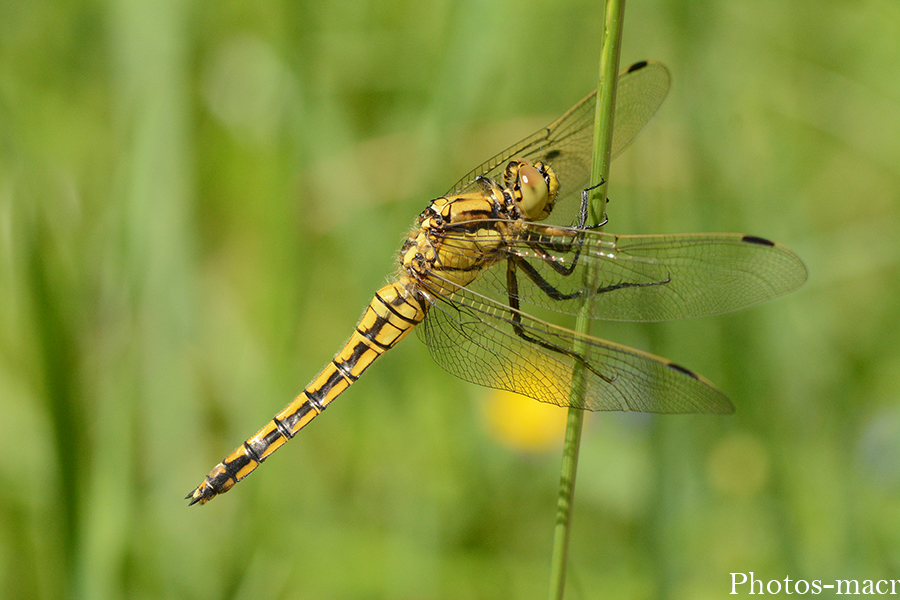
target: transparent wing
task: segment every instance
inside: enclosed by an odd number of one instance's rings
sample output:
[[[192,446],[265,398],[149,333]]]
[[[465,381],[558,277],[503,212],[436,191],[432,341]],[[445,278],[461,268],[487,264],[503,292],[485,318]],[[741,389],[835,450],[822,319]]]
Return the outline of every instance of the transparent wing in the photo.
[[[507,162],[513,157],[549,163],[557,173],[561,184],[558,204],[567,204],[566,200],[579,194],[589,183],[596,98],[596,90],[586,97],[553,123],[493,157],[463,177],[444,195],[452,195],[471,190],[478,176],[500,178]],[[620,74],[618,82],[611,156],[616,157],[626,148],[658,109],[667,95],[671,76],[662,64],[654,62],[641,62],[631,66]],[[560,219],[560,213],[555,210],[553,217]]]
[[[576,315],[586,301],[591,300],[591,317],[602,320],[651,322],[712,315],[732,311],[776,297],[798,288],[807,278],[806,268],[798,256],[782,245],[758,237],[729,233],[622,236],[598,231],[549,226],[545,224],[517,222],[508,225],[519,228],[519,233],[489,255],[490,263],[468,287],[475,293],[506,306],[518,302],[518,309],[528,312],[531,305]],[[442,252],[471,251],[471,240],[453,227],[445,231],[442,240]],[[585,269],[593,274],[592,281],[584,278]]]
[[[467,381],[488,387],[513,391],[547,403],[568,407],[573,371],[581,364],[585,383],[582,408],[595,411],[606,410],[663,413],[701,413],[730,414],[734,409],[729,400],[707,380],[663,358],[572,331],[528,316],[466,288],[461,288],[445,296],[432,289],[435,302],[425,321],[417,330],[436,361],[449,372]]]

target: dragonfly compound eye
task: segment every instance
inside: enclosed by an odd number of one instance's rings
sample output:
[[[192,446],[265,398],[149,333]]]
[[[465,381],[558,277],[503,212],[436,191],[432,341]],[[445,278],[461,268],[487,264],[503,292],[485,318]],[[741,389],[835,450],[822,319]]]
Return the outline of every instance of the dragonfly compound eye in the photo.
[[[531,220],[539,220],[546,217],[549,212],[547,206],[549,199],[549,190],[546,182],[539,170],[530,164],[524,164],[519,167],[518,175],[520,198],[517,205],[525,218]]]

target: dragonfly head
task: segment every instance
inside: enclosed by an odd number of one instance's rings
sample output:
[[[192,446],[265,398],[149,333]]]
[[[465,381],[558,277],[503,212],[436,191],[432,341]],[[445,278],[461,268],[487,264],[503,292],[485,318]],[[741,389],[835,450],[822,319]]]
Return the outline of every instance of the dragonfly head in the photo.
[[[504,174],[505,183],[511,189],[515,205],[522,217],[530,221],[541,221],[550,215],[557,197],[559,183],[556,175],[550,167],[540,162],[532,163],[526,160],[516,159],[509,163]]]

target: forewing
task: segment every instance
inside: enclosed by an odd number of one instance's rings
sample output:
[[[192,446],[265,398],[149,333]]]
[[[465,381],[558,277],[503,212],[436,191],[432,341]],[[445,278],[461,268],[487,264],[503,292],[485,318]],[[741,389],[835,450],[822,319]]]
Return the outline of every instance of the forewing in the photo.
[[[417,330],[438,364],[461,379],[487,387],[512,391],[544,402],[569,407],[573,371],[580,363],[585,382],[581,408],[594,411],[606,410],[663,413],[701,413],[730,414],[734,409],[729,400],[707,380],[662,358],[596,338],[584,335],[526,316],[463,287],[446,296],[432,295],[435,301],[425,321]]]
[[[447,192],[448,196],[470,190],[478,176],[486,176],[494,179],[501,178],[503,170],[510,159],[519,158],[549,163],[557,173],[561,185],[559,195],[560,202],[581,192],[588,184],[590,175],[596,96],[596,91],[591,93],[554,122],[488,160],[466,175]],[[654,62],[642,62],[631,66],[620,74],[618,82],[612,149],[613,159],[626,148],[661,105],[669,89],[670,75],[662,64]]]
[[[597,231],[548,226],[540,223],[519,223],[517,234],[492,253],[493,265],[485,268],[469,286],[472,291],[509,306],[511,284],[507,261],[514,263],[515,297],[521,310],[531,313],[531,307],[537,306],[568,314],[578,314],[585,302],[591,301],[590,317],[603,320],[652,322],[713,315],[740,309],[793,291],[806,280],[807,272],[803,262],[785,246],[757,237],[731,233],[620,236]],[[448,230],[444,233],[442,251],[448,253],[471,246],[461,234]],[[592,279],[585,278],[585,270],[591,273]]]

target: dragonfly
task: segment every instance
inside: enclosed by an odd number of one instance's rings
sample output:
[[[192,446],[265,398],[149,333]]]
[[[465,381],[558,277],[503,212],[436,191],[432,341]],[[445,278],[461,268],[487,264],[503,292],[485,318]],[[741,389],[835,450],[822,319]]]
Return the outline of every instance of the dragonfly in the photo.
[[[362,375],[374,361],[415,329],[438,364],[461,379],[483,386],[512,391],[543,402],[593,411],[730,414],[735,410],[728,398],[707,379],[665,358],[566,328],[535,314],[577,314],[587,311],[592,319],[649,322],[722,314],[779,296],[798,288],[808,277],[802,260],[785,246],[757,236],[731,233],[655,235],[614,235],[586,223],[596,92],[587,96],[557,120],[475,168],[420,213],[399,253],[397,275],[375,294],[349,339],[309,386],[267,424],[219,463],[186,499],[203,504],[234,486],[301,430]],[[657,62],[640,62],[619,75],[612,146],[613,158],[623,151],[662,104],[671,82],[667,68]],[[575,373],[580,372],[581,394],[570,395]]]

